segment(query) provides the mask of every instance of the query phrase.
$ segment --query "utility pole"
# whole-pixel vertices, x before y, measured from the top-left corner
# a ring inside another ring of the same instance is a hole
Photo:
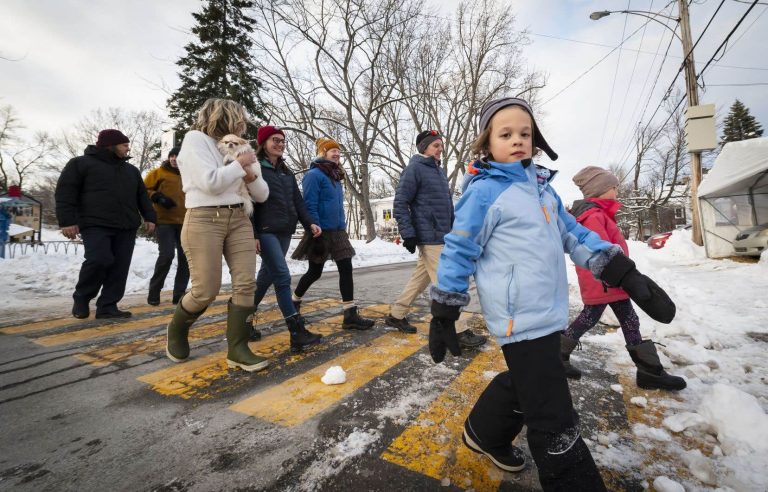
[[[686,0],[678,0],[679,14],[684,56],[684,70],[688,107],[699,106],[698,90],[692,44],[688,4]],[[693,242],[699,246],[703,245],[698,197],[698,188],[702,178],[701,163],[701,151],[690,152],[691,182],[692,235]]]

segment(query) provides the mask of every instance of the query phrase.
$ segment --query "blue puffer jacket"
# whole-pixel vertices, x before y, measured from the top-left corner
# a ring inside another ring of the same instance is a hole
[[[530,339],[536,339],[566,328],[568,321],[568,289],[564,252],[569,253],[575,264],[599,272],[611,256],[613,245],[579,224],[564,208],[559,197],[549,184],[551,177],[540,186],[537,182],[537,166],[531,164],[490,162],[477,168],[477,174],[469,178],[465,193],[457,205],[455,227],[447,236],[439,264],[437,285],[432,287],[432,299],[451,305],[466,305],[469,301],[468,291],[470,275],[474,274],[482,310],[490,332],[496,336],[500,345]]]
[[[394,215],[397,221],[400,234],[403,238],[415,237],[418,244],[424,244],[431,245],[444,243],[444,236],[450,232],[454,218],[454,209],[447,178],[438,161],[433,158],[417,154],[412,157],[400,179],[394,201]]]
[[[310,166],[310,170],[305,175],[302,182],[302,189],[305,203],[310,214],[314,218],[314,223],[319,225],[324,230],[346,230],[346,223],[344,211],[344,193],[342,184],[330,178],[315,165],[317,161],[313,161]]]

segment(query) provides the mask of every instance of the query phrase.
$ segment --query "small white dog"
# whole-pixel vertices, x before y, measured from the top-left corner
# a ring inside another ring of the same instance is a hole
[[[252,147],[247,140],[232,134],[223,137],[219,142],[217,146],[224,158],[224,164],[228,165],[235,161],[242,154],[249,151],[253,151]],[[243,199],[244,208],[247,215],[251,216],[253,212],[253,207],[252,198],[249,193],[246,183],[242,180],[238,193]],[[249,165],[247,171],[251,172],[258,177],[261,175],[260,165],[256,162],[255,165]]]

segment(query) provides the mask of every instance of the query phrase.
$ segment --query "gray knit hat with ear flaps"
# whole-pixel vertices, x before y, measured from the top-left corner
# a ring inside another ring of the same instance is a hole
[[[493,115],[502,109],[511,106],[519,106],[526,110],[531,117],[533,124],[533,142],[534,146],[544,151],[552,161],[558,160],[558,154],[553,151],[541,133],[536,122],[531,108],[525,100],[512,97],[507,97],[489,101],[483,105],[481,112],[479,123],[479,133],[482,133],[488,126]]]

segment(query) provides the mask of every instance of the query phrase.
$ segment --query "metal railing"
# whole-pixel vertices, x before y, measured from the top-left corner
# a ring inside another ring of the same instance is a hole
[[[58,253],[61,249],[66,254],[72,253],[77,254],[79,246],[82,246],[82,241],[53,241],[37,242],[33,243],[29,242],[10,242],[5,244],[7,255],[8,253],[8,258],[14,258],[18,251],[21,255],[25,255],[31,249],[35,252],[42,249],[44,254],[47,254],[52,247],[54,253]]]

